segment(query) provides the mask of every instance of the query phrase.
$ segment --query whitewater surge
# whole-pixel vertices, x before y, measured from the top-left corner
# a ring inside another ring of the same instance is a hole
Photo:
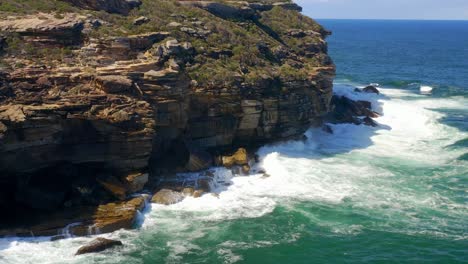
[[[384,115],[375,120],[381,125],[375,128],[348,124],[331,125],[334,133],[328,134],[319,129],[312,129],[307,132],[307,141],[294,141],[266,146],[257,151],[262,161],[253,167],[254,171],[266,171],[249,176],[236,176],[229,170],[222,168],[213,169],[215,174],[214,191],[219,195],[206,194],[200,198],[188,198],[178,204],[167,206],[152,204],[141,216],[141,226],[137,230],[117,232],[103,236],[123,240],[125,247],[105,253],[73,257],[78,247],[93,238],[75,238],[51,242],[47,238],[29,239],[8,238],[0,240],[0,263],[142,263],[142,259],[159,259],[167,263],[176,263],[199,256],[213,256],[221,262],[232,263],[241,261],[245,258],[235,251],[271,247],[280,244],[295,243],[309,231],[304,225],[295,224],[280,233],[274,230],[282,230],[280,226],[270,229],[265,237],[257,238],[253,235],[244,238],[239,234],[235,240],[225,239],[227,230],[235,226],[239,232],[244,232],[242,222],[268,217],[279,210],[278,218],[285,217],[289,214],[298,214],[301,218],[317,227],[342,236],[355,236],[367,230],[397,234],[442,237],[458,240],[468,240],[467,228],[468,206],[465,199],[468,168],[466,161],[457,161],[457,157],[464,155],[464,149],[446,147],[468,137],[467,133],[441,123],[444,114],[437,110],[446,109],[465,109],[468,102],[466,97],[438,99],[398,89],[380,88],[381,95],[354,92],[354,85],[336,84],[335,92],[355,100],[367,100],[372,102],[374,110]],[[355,215],[359,220],[354,221],[333,219],[328,215],[319,213],[331,210],[337,215]],[[202,246],[201,242],[209,244],[208,248]]]

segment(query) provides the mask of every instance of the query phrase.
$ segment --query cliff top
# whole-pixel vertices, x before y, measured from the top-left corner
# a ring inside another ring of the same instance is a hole
[[[66,0],[62,1],[42,0],[25,0],[19,1],[7,0],[0,3],[0,15],[5,19],[0,25],[0,31],[4,31],[3,35],[8,36],[6,54],[0,63],[11,68],[16,68],[34,63],[38,64],[53,65],[77,62],[74,56],[76,45],[68,45],[60,48],[60,52],[50,52],[50,47],[33,45],[20,41],[15,34],[22,32],[20,24],[29,26],[22,31],[41,31],[45,28],[30,29],[32,25],[40,25],[51,28],[49,24],[71,24],[76,25],[77,20],[83,22],[84,29],[84,39],[101,39],[146,34],[153,32],[168,32],[171,37],[181,42],[189,42],[196,50],[198,54],[211,54],[211,56],[196,56],[190,65],[188,71],[193,79],[201,83],[223,83],[235,81],[240,75],[245,80],[253,82],[269,77],[282,76],[286,79],[305,79],[318,67],[331,63],[319,53],[324,46],[323,37],[328,33],[313,20],[298,13],[300,7],[290,1],[190,1],[114,0],[110,1],[92,0]],[[9,59],[9,55],[15,57],[14,63]],[[24,62],[18,58],[25,58]]]

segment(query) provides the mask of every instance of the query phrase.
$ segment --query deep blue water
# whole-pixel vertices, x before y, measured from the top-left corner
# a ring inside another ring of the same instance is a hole
[[[319,20],[320,23],[334,33],[328,40],[329,44],[329,51],[337,66],[338,75],[336,79],[362,83],[379,83],[387,86],[410,89],[419,89],[419,85],[427,85],[435,88],[433,95],[438,96],[460,95],[468,96],[468,21],[416,21],[394,20]]]

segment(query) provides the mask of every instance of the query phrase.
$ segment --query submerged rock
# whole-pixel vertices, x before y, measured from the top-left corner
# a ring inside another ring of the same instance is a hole
[[[326,125],[326,123],[322,128],[323,131],[329,134],[334,134],[334,132],[331,126],[330,125]]]
[[[87,244],[79,248],[75,254],[76,255],[77,255],[100,252],[113,247],[117,246],[121,246],[124,244],[120,241],[114,240],[98,237]]]
[[[380,94],[379,90],[374,86],[370,85],[364,88],[363,89],[362,91],[366,93],[371,93]]]

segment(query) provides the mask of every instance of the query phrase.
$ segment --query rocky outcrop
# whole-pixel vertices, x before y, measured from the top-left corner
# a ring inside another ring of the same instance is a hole
[[[371,86],[366,86],[362,91],[367,93],[371,93],[380,94],[379,90],[374,86],[370,85]]]
[[[334,95],[331,104],[333,109],[326,118],[326,121],[334,124],[341,123],[350,123],[358,125],[362,124],[374,127],[378,125],[372,118],[375,118],[380,116],[378,113],[373,111],[371,102],[365,101],[355,101],[348,98],[344,96],[340,96]]]
[[[275,7],[279,7],[288,10],[292,10],[300,12],[303,11],[301,7],[294,3],[285,2],[267,3],[255,2],[257,3],[251,3],[240,1],[229,1],[226,3],[222,3],[214,1],[198,1],[186,0],[184,1],[180,1],[181,4],[189,6],[192,6],[204,9],[217,16],[227,19],[233,18],[236,19],[242,18],[247,19],[253,19],[258,16],[257,12],[269,11]]]
[[[244,166],[242,165],[247,165],[249,160],[248,157],[247,150],[243,148],[239,148],[233,155],[220,157],[220,164],[225,167],[229,168],[235,165]]]
[[[89,226],[104,232],[131,227],[137,210],[144,202],[140,200],[128,200],[136,191],[170,189],[160,185],[162,178],[181,172],[204,170],[219,161],[212,157],[223,156],[221,163],[248,173],[250,169],[245,151],[234,152],[241,147],[254,148],[268,142],[298,138],[312,125],[320,125],[324,116],[329,112],[335,68],[327,53],[325,38],[327,32],[312,20],[301,15],[296,4],[267,2],[251,3],[240,2],[168,1],[156,11],[154,1],[144,1],[140,9],[128,12],[134,5],[128,1],[71,0],[75,10],[79,7],[130,15],[129,17],[92,12],[87,16],[72,14],[16,15],[0,22],[0,29],[6,33],[7,43],[18,43],[7,48],[1,58],[6,67],[0,71],[0,211],[13,213],[17,207],[43,214],[67,211],[74,215],[57,217],[65,221],[38,224],[14,233],[55,234],[59,226],[79,222],[84,224],[68,228],[72,234],[87,234]],[[210,177],[206,176],[183,186],[194,190],[194,197],[210,190]],[[133,21],[144,15],[145,24],[133,25]],[[12,222],[18,218],[12,213]]]
[[[79,7],[89,9],[98,10],[102,10],[111,13],[116,13],[126,15],[133,9],[141,5],[141,0],[60,0],[63,1],[68,2]]]
[[[79,248],[75,254],[76,255],[80,255],[84,254],[100,252],[113,247],[117,246],[121,246],[123,245],[121,241],[113,240],[100,237],[99,237],[85,245]]]
[[[166,189],[161,189],[163,190],[158,191],[152,198],[151,202],[165,205],[169,205],[177,203],[183,200],[185,197],[183,194],[175,191]]]
[[[148,197],[145,195],[125,201],[105,204],[94,207],[88,206],[72,207],[57,213],[41,215],[37,220],[29,211],[30,217],[34,217],[30,221],[26,222],[24,227],[11,228],[11,227],[0,226],[0,236],[53,236],[61,233],[67,237],[72,236],[82,236],[106,233],[115,231],[121,229],[132,229],[136,222],[137,212],[143,210]]]
[[[41,13],[36,15],[17,17],[9,17],[0,21],[0,32],[12,32],[24,36],[25,40],[37,43],[48,44],[76,44],[82,41],[82,37],[81,33],[84,28],[84,19],[85,17],[74,14],[67,14],[59,18],[51,14]]]

